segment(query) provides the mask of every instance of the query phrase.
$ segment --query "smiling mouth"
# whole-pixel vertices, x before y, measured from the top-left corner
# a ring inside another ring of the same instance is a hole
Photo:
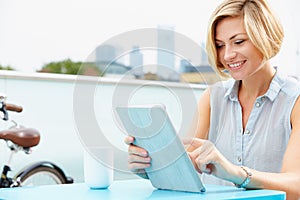
[[[234,68],[238,68],[247,61],[241,61],[243,62],[231,63],[233,64],[228,64],[228,67],[232,69]]]

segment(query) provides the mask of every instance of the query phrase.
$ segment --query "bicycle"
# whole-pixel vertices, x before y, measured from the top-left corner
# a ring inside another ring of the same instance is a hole
[[[31,154],[31,148],[39,144],[40,138],[40,133],[36,129],[23,127],[13,120],[10,120],[14,125],[9,128],[4,130],[0,130],[0,139],[6,141],[7,145],[11,152],[8,160],[7,164],[4,164],[1,174],[0,181],[0,188],[18,187],[25,186],[43,185],[56,184],[70,184],[74,182],[72,178],[66,175],[62,169],[58,166],[52,162],[46,161],[42,161],[31,164],[19,172],[13,177],[9,177],[8,174],[11,169],[11,163],[13,155],[21,150],[27,154]],[[23,108],[19,106],[12,104],[6,103],[6,96],[0,94],[0,109],[1,119],[5,121],[9,121],[8,111],[22,112]]]

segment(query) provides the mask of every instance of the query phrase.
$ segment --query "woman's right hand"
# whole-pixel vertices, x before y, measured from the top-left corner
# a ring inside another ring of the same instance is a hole
[[[145,168],[146,168],[150,167],[151,163],[151,159],[148,154],[148,152],[144,149],[133,144],[134,140],[134,137],[130,136],[127,136],[124,140],[124,142],[128,145],[128,155],[129,153],[128,162],[128,168],[134,173],[144,178],[148,178],[147,173],[146,175]]]

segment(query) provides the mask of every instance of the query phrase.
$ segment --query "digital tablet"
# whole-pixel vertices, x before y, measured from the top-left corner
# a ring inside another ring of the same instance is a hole
[[[187,153],[172,124],[164,106],[159,104],[151,105],[137,105],[121,107],[115,107],[119,122],[128,135],[134,136],[135,138],[134,144],[147,150],[151,159],[151,167],[147,168],[146,172],[152,184],[156,188],[161,189],[181,191],[192,192],[205,192],[205,188]]]

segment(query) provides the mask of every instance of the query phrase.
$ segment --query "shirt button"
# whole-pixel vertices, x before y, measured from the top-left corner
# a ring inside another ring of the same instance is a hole
[[[242,158],[241,160],[241,157],[239,157],[237,158],[238,162],[241,162]]]
[[[262,97],[261,100],[264,101],[265,101],[266,97]]]
[[[245,134],[250,134],[250,130],[247,129],[245,132]]]
[[[255,105],[256,107],[260,107],[261,104],[258,102],[256,102]]]

